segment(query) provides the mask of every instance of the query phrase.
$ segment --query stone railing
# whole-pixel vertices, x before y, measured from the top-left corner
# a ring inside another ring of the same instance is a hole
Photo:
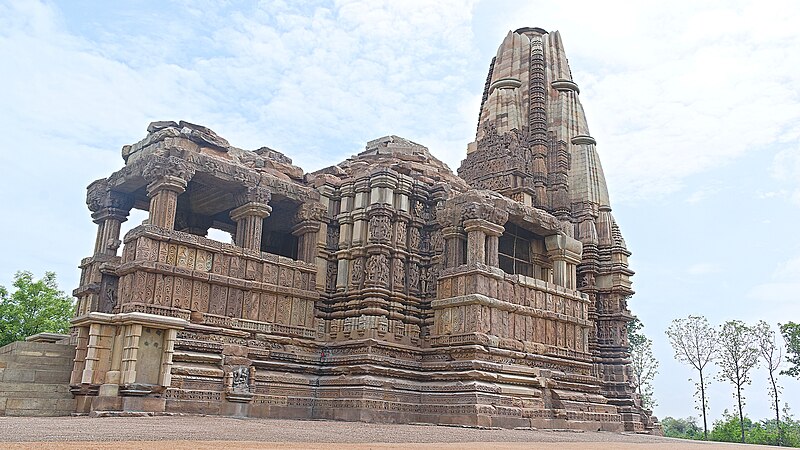
[[[445,272],[439,278],[437,297],[431,304],[434,311],[434,325],[432,335],[432,345],[451,345],[453,340],[466,342],[471,341],[465,335],[477,333],[498,337],[497,344],[502,347],[522,349],[536,347],[536,353],[584,360],[588,352],[588,335],[592,325],[588,318],[588,297],[580,292],[540,280],[520,275],[507,275],[495,269],[462,267]]]
[[[119,312],[137,311],[190,319],[194,322],[212,325],[310,337],[315,336],[314,305],[319,296],[316,290],[316,268],[315,264],[266,253],[254,251],[190,234],[142,224],[125,235],[121,264],[117,270],[119,277]],[[255,326],[258,322],[274,326]]]

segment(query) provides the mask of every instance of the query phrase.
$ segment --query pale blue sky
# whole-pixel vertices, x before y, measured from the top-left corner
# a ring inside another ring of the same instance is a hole
[[[92,251],[95,229],[85,205],[85,185],[121,167],[120,147],[142,139],[151,120],[184,120],[208,126],[240,148],[273,147],[310,172],[359,152],[368,140],[392,133],[420,142],[456,170],[474,133],[480,98],[490,59],[508,30],[530,25],[560,31],[607,177],[614,211],[632,254],[636,295],[629,305],[645,324],[662,367],[655,385],[659,417],[694,415],[689,369],[676,363],[663,332],[673,318],[702,313],[714,323],[736,318],[750,322],[800,320],[800,121],[800,3],[792,1],[551,2],[541,1],[318,1],[296,6],[294,2],[141,1],[121,2],[68,1],[47,3],[0,0],[0,191],[0,256],[0,284],[8,286],[15,270],[56,271],[64,291],[77,287],[78,262]],[[770,416],[763,369],[746,390],[748,415],[757,418]],[[716,382],[710,396],[712,418],[734,405],[730,387]],[[800,409],[800,381],[783,378],[785,401]]]

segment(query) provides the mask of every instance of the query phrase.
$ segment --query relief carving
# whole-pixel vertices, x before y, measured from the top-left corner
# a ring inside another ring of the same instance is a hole
[[[395,238],[396,245],[405,246],[406,242],[407,232],[407,226],[406,222],[401,221],[397,221],[396,224],[396,240]]]
[[[374,216],[370,218],[369,225],[369,238],[370,242],[382,242],[390,240],[390,232],[391,228],[390,219],[388,216]]]
[[[420,231],[417,227],[412,227],[408,230],[409,240],[409,251],[421,251],[421,242]]]
[[[408,275],[409,284],[409,288],[415,291],[419,289],[420,278],[419,267],[417,263],[413,262],[409,264]]]
[[[388,284],[388,268],[387,257],[383,254],[377,254],[370,257],[367,264],[367,279],[371,282],[385,285]]]
[[[364,275],[363,258],[357,258],[353,261],[351,278],[352,284],[357,286],[361,284]]]
[[[405,282],[405,268],[404,263],[402,259],[395,259],[394,263],[393,278],[393,285],[396,290],[403,290]]]

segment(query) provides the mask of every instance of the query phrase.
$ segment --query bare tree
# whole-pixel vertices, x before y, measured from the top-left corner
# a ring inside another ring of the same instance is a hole
[[[735,388],[734,396],[737,400],[741,434],[741,442],[745,443],[745,432],[743,418],[743,412],[744,398],[742,393],[743,387],[751,382],[749,372],[758,365],[759,349],[755,330],[739,320],[732,320],[724,323],[721,327],[719,335],[720,356],[719,360],[721,372],[718,379],[730,382]]]
[[[657,404],[654,397],[652,382],[658,372],[658,367],[659,363],[652,353],[652,340],[647,337],[640,331],[644,326],[636,316],[632,321],[628,323],[628,338],[632,369],[634,377],[634,386],[641,399],[643,406],[648,409],[653,409]]]
[[[770,382],[769,393],[774,403],[773,407],[776,414],[776,424],[778,431],[778,445],[782,445],[783,441],[783,431],[781,427],[779,401],[779,395],[782,388],[777,383],[778,370],[782,362],[782,346],[777,343],[774,332],[771,328],[769,324],[762,320],[756,325],[755,330],[760,356],[768,372]]]
[[[708,385],[704,372],[707,365],[715,359],[717,351],[717,333],[708,323],[707,319],[702,316],[690,316],[686,318],[673,320],[666,333],[675,352],[675,358],[682,363],[692,366],[699,374],[699,383],[696,383],[697,390],[695,395],[700,395],[700,407],[703,417],[704,439],[708,440],[707,413],[707,399],[705,391]]]

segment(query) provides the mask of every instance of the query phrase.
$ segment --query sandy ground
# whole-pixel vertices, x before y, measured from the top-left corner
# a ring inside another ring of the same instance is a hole
[[[698,442],[623,433],[481,429],[440,426],[373,424],[347,422],[247,419],[195,416],[160,416],[156,417],[117,417],[99,418],[77,417],[38,418],[28,417],[0,417],[0,448],[13,449],[169,449],[173,450],[233,448],[238,449],[326,449],[335,448],[358,449],[421,449],[425,448],[466,450],[473,449],[593,449],[702,450],[744,448],[753,449],[760,446]]]

